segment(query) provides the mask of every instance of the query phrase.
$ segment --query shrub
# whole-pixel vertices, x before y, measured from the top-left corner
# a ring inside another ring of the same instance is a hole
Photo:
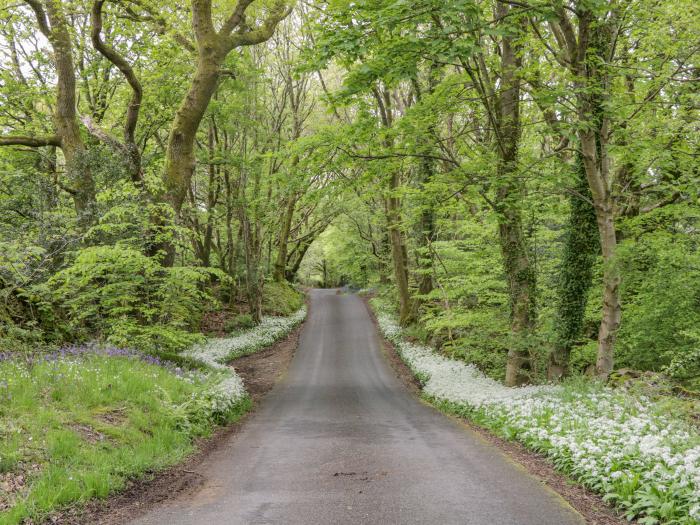
[[[304,302],[303,295],[291,285],[285,282],[270,282],[265,284],[263,292],[263,310],[265,314],[286,316],[291,315],[301,308]]]
[[[255,324],[254,320],[250,314],[240,314],[226,321],[224,325],[224,329],[227,333],[231,333],[239,331],[239,330],[252,328]]]
[[[198,325],[205,308],[216,304],[216,299],[206,292],[206,285],[216,270],[185,267],[164,268],[155,260],[134,249],[115,246],[87,247],[79,251],[73,263],[53,276],[49,281],[49,286],[60,309],[67,314],[67,324],[77,341],[95,337],[119,346],[136,346],[145,351],[178,351],[197,341],[199,336],[191,333]]]
[[[616,360],[619,366],[658,371],[674,362],[679,363],[689,358],[698,346],[691,333],[700,323],[700,255],[690,243],[680,243],[676,237],[663,233],[644,236],[637,244],[622,243],[620,253],[625,271],[624,280],[623,322],[619,333]]]

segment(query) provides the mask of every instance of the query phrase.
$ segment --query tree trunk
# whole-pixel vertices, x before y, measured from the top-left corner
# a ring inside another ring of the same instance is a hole
[[[419,254],[419,267],[421,272],[418,281],[418,288],[419,294],[423,296],[429,294],[433,289],[432,263],[433,263],[431,255],[432,244],[435,239],[435,211],[432,201],[430,202],[424,202],[422,206],[420,221],[420,246],[423,253]],[[422,187],[431,181],[434,171],[434,163],[432,159],[425,158],[421,160],[421,183]]]
[[[393,192],[386,199],[386,207],[387,223],[393,263],[395,281],[399,297],[400,308],[399,313],[400,325],[405,326],[414,321],[415,316],[409,290],[408,273],[405,254],[406,254],[404,239],[401,229],[401,224],[400,201],[393,193],[398,189],[400,182],[400,177],[399,173],[395,171],[391,177],[390,191]]]
[[[569,197],[570,209],[561,268],[559,277],[558,306],[555,327],[556,340],[550,354],[547,375],[549,380],[557,380],[568,374],[569,358],[573,346],[580,335],[590,287],[592,282],[593,266],[600,249],[595,210],[589,201],[592,198],[580,152],[576,158],[574,167],[576,178],[575,193]]]
[[[65,159],[66,171],[71,182],[73,200],[80,228],[85,230],[94,222],[96,211],[96,189],[85,153],[86,149],[81,136],[76,107],[76,93],[75,70],[72,55],[71,39],[62,3],[58,1],[47,1],[46,6],[46,20],[40,7],[36,7],[38,2],[30,4],[35,11],[40,24],[50,43],[53,50],[57,81],[56,88],[56,105],[54,116],[55,132],[60,141],[60,146]],[[51,27],[46,27],[45,19]]]
[[[297,197],[294,191],[288,197],[285,212],[282,218],[279,235],[279,243],[277,256],[274,268],[274,277],[275,281],[280,282],[286,280],[286,270],[287,258],[289,235],[295,210]]]
[[[166,198],[175,211],[176,217],[179,217],[195,168],[194,146],[197,130],[217,86],[220,66],[226,54],[213,43],[205,43],[201,45],[196,70],[188,91],[177,112],[171,127],[166,150],[164,181],[166,190]]]
[[[518,154],[520,139],[520,81],[517,75],[522,63],[517,51],[514,36],[510,32],[502,37],[501,50],[501,83],[496,103],[496,117],[498,130],[497,151],[498,155],[497,174],[496,206],[499,217],[499,236],[504,266],[508,284],[510,304],[510,325],[512,339],[508,351],[506,367],[506,385],[511,386],[523,384],[529,380],[530,358],[527,339],[534,327],[536,300],[536,274],[530,260],[529,248],[522,227],[521,204],[525,194],[524,184],[518,175]],[[497,5],[497,14],[504,21],[511,9],[505,2],[499,1]]]
[[[601,239],[601,247],[604,265],[603,282],[603,302],[602,317],[599,332],[596,365],[596,373],[599,377],[607,379],[613,368],[614,360],[614,347],[618,330],[621,322],[621,309],[620,290],[621,278],[616,257],[616,235],[612,202],[608,202],[598,214],[598,220]]]
[[[378,261],[379,283],[382,285],[388,285],[390,282],[390,274],[392,273],[392,269],[389,263],[391,256],[391,244],[388,226],[387,228],[382,236],[380,244],[380,254]]]
[[[530,261],[528,250],[524,237],[519,208],[507,207],[501,211],[502,218],[499,225],[499,235],[505,271],[507,277],[510,303],[510,311],[511,319],[510,324],[512,340],[508,351],[506,367],[506,385],[511,386],[519,385],[529,381],[530,359],[529,351],[527,347],[527,339],[534,327],[536,303],[535,299],[536,283],[536,276]],[[501,191],[501,200],[506,199],[506,193],[511,199],[514,192],[509,188]]]
[[[240,217],[242,228],[242,241],[245,259],[246,281],[246,295],[248,303],[248,311],[256,324],[260,323],[262,319],[262,294],[263,280],[259,270],[258,246],[253,234],[250,221],[245,210],[243,210]]]
[[[621,319],[620,283],[621,278],[616,257],[617,242],[615,224],[615,214],[608,146],[610,131],[605,99],[609,96],[611,87],[604,64],[614,36],[609,25],[603,22],[593,24],[594,16],[589,10],[581,14],[580,32],[589,37],[583,58],[578,64],[577,101],[580,126],[579,137],[583,162],[595,209],[603,261],[603,298],[601,323],[599,329],[596,374],[605,380],[613,369],[614,346]]]
[[[603,263],[603,294],[602,315],[598,338],[598,347],[596,365],[596,374],[606,380],[613,367],[614,346],[621,319],[620,283],[621,278],[616,257],[617,240],[616,236],[613,199],[608,183],[607,155],[605,151],[604,139],[601,139],[601,155],[597,155],[595,133],[591,131],[582,131],[581,136],[581,145],[586,173],[595,206]]]
[[[313,236],[310,240],[304,242],[298,250],[296,256],[291,264],[287,263],[286,268],[286,278],[289,282],[293,281],[300,267],[305,255],[315,239]]]

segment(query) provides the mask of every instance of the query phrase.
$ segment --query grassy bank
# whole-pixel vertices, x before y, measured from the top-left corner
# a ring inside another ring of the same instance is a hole
[[[128,480],[179,462],[193,451],[195,438],[209,436],[217,425],[233,421],[248,410],[250,402],[241,379],[233,370],[223,364],[228,359],[260,350],[283,338],[305,318],[304,307],[287,317],[266,317],[261,325],[225,338],[214,338],[178,356],[178,363],[138,352],[92,345],[70,348],[47,354],[0,354],[0,525],[13,525],[29,520],[35,523],[45,521],[57,510],[95,498],[103,498],[123,488]],[[293,304],[284,301],[285,309]]]
[[[0,365],[0,524],[15,524],[27,519],[39,522],[61,507],[95,497],[102,498],[122,488],[128,479],[178,462],[193,450],[193,438],[208,435],[216,425],[236,418],[247,409],[249,402],[243,390],[230,396],[228,403],[223,403],[216,391],[223,379],[220,373],[185,372],[154,359],[123,351],[82,348],[32,358],[4,358]]]

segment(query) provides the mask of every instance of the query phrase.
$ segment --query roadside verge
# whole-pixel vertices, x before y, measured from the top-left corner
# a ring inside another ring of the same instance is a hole
[[[580,384],[509,389],[486,377],[473,367],[446,357],[425,346],[409,341],[386,306],[373,300],[372,305],[379,330],[391,347],[392,363],[400,362],[401,377],[412,376],[411,384],[419,382],[423,398],[447,414],[457,416],[556,490],[592,523],[625,523],[603,501],[615,503],[629,517],[639,517],[641,523],[696,523],[694,501],[699,495],[693,488],[699,484],[697,436],[679,422],[657,413],[652,403],[598,385]]]
[[[35,523],[124,523],[130,512],[184,491],[195,490],[202,478],[195,468],[199,460],[238,431],[242,418],[275,382],[293,355],[299,330],[306,313],[304,308],[288,318],[266,318],[262,326],[235,336],[234,352],[212,362],[185,355],[195,368],[189,370],[138,352],[93,345],[33,356],[0,356],[0,497],[0,524]],[[230,356],[239,358],[228,366]]]

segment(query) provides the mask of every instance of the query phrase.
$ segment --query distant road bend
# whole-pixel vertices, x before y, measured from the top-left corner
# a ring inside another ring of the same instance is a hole
[[[203,488],[195,494],[168,501],[133,523],[144,525],[284,524],[288,525],[375,524],[576,525],[585,522],[565,501],[473,432],[416,399],[397,378],[382,355],[379,337],[360,297],[337,294],[335,290],[314,290],[311,294],[311,311],[287,374],[270,393],[239,434],[205,460],[198,470],[207,478]]]

